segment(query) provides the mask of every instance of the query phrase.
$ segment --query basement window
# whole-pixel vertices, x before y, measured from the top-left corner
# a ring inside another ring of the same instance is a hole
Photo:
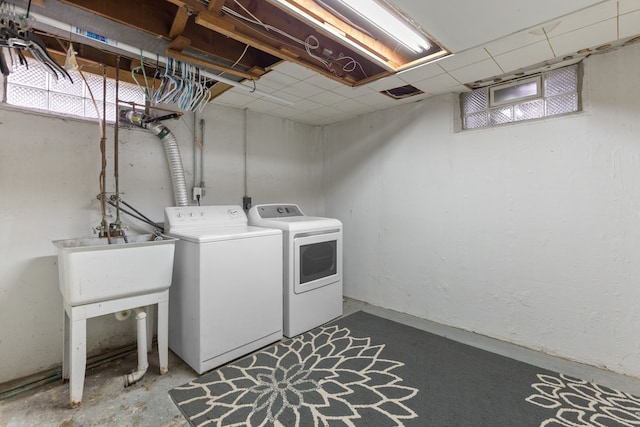
[[[102,117],[104,93],[103,92],[103,76],[84,72],[88,85],[84,82],[79,72],[72,70],[68,71],[74,83],[60,76],[57,80],[42,63],[34,60],[28,60],[28,67],[20,66],[13,69],[10,75],[6,77],[5,104],[57,114],[96,119],[98,116],[89,91],[89,87],[96,101],[101,119]],[[118,99],[125,102],[145,103],[145,94],[137,85],[120,81]],[[107,121],[115,121],[116,108],[115,103],[108,100],[115,100],[115,79],[107,78],[106,84],[107,90],[106,115]]]
[[[579,71],[579,63],[571,66],[556,69],[507,83],[485,87],[461,94],[461,106],[463,129],[470,129],[491,127],[514,122],[536,119],[572,113],[581,110]]]

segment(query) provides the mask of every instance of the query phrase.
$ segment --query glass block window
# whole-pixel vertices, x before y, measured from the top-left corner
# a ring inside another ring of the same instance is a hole
[[[554,116],[576,112],[580,110],[580,98],[578,64],[561,68],[542,73],[536,77],[528,76],[526,82],[535,78],[540,79],[543,87],[538,96],[532,99],[530,94],[522,99],[515,99],[511,102],[505,103],[501,102],[499,106],[492,104],[493,97],[489,95],[503,84],[481,88],[462,94],[460,98],[463,129],[470,129],[497,126],[502,124]],[[518,82],[503,85],[510,89],[516,86]]]
[[[19,66],[14,68],[6,79],[6,103],[12,105],[51,112],[51,113],[91,118],[97,118],[98,116],[89,91],[78,71],[70,70],[69,73],[74,82],[62,77],[57,78],[46,69],[44,65],[34,60],[29,60],[29,67]],[[119,100],[133,102],[140,104],[146,103],[144,93],[137,85],[120,81],[119,86]],[[102,117],[103,103],[103,77],[85,72],[85,76],[98,105],[100,117]],[[114,121],[116,112],[115,97],[115,80],[107,78],[107,121]]]

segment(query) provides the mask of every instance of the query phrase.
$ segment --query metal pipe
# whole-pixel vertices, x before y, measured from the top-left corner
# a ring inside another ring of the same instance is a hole
[[[193,129],[192,127],[193,134],[193,187],[197,187],[199,173],[198,172],[198,155],[200,142],[198,140],[197,129],[196,131],[197,116],[196,112],[193,112]]]
[[[244,168],[244,173],[243,177],[244,185],[244,194],[246,198],[248,195],[248,173],[247,169],[248,161],[248,123],[247,110],[245,107],[243,110],[243,146]]]
[[[102,137],[100,142],[101,154],[101,175],[100,173],[101,180],[100,185],[101,195],[102,221],[103,233],[107,234],[108,244],[112,244],[110,231],[108,222],[106,218],[106,209],[105,205],[106,201],[106,166],[107,162],[106,157],[106,106],[107,88],[106,84],[107,74],[107,70],[106,66],[103,66],[103,107],[102,130],[103,128]]]
[[[116,59],[115,94],[115,106],[116,110],[114,128],[114,176],[115,184],[116,206],[116,228],[121,231],[120,209],[119,176],[119,157],[118,155],[119,151],[118,146],[119,132],[119,115],[117,109],[118,109],[119,95],[119,76],[120,56],[118,55]]]
[[[205,188],[204,171],[204,153],[205,155],[204,149],[205,127],[205,120],[201,118],[200,123],[201,128],[200,151],[200,179],[201,177],[200,185],[203,189]]]

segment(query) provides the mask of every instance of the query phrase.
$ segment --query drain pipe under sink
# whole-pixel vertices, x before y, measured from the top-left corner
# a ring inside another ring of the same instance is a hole
[[[127,387],[139,381],[145,374],[148,368],[147,347],[147,336],[146,313],[143,308],[136,308],[137,339],[138,357],[138,363],[137,370],[129,374],[124,376],[124,386]]]

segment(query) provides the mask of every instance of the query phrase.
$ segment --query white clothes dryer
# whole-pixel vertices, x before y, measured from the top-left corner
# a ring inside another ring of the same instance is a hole
[[[170,289],[169,308],[169,347],[199,374],[282,339],[282,230],[248,226],[246,215],[240,206],[191,206],[187,207],[169,207],[165,209],[165,233],[179,239],[176,243],[173,282]]]
[[[336,318],[342,315],[343,294],[342,263],[342,223],[336,219],[304,215],[296,204],[264,204],[252,206],[248,214],[249,224],[263,227],[276,228],[283,231],[283,270],[284,274],[283,287],[284,307],[283,334],[288,337],[293,337]]]

